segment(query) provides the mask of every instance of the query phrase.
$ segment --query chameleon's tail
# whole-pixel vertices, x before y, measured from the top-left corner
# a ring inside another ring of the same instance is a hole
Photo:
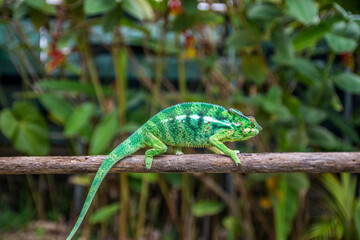
[[[83,207],[80,214],[78,219],[75,225],[67,238],[69,240],[73,237],[83,220],[96,193],[102,181],[108,172],[114,165],[116,163],[126,156],[133,153],[144,146],[140,131],[139,130],[134,133],[128,138],[114,149],[108,156],[101,165],[96,174],[91,186]]]

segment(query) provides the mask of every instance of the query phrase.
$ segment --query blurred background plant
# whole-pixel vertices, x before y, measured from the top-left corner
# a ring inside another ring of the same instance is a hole
[[[360,107],[360,47],[360,2],[347,0],[336,3],[332,0],[262,0],[217,1],[165,0],[105,0],[1,0],[0,45],[0,155],[90,155],[107,153],[158,111],[179,102],[194,101],[208,102],[239,109],[247,115],[254,115],[264,129],[261,135],[249,141],[232,146],[243,152],[322,151],[359,151]],[[254,174],[130,174],[108,175],[95,201],[94,208],[83,225],[82,236],[104,239],[146,238],[219,239],[360,239],[360,213],[359,180],[358,175]],[[92,176],[30,175],[26,176],[0,176],[0,238],[13,231],[18,238],[29,223],[39,219],[65,226],[64,231],[52,233],[64,237],[77,217]],[[51,233],[44,225],[34,232],[39,239]]]

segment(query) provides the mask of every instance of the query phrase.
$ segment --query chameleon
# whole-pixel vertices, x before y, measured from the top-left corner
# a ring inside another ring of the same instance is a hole
[[[166,152],[168,148],[167,146],[172,146],[176,154],[182,154],[181,147],[191,147],[206,148],[210,151],[217,154],[225,154],[233,159],[236,165],[241,163],[237,155],[240,151],[230,149],[222,143],[246,140],[255,136],[263,129],[252,116],[246,116],[241,112],[233,108],[227,109],[221,106],[207,103],[193,102],[188,103],[183,103],[174,105],[161,111],[150,119],[119,145],[108,155],[99,168],[95,176],[84,204],[79,216],[72,230],[67,238],[69,240],[73,237],[83,220],[94,197],[96,192],[105,176],[114,165],[116,163],[127,156],[135,152],[141,148],[150,147],[145,153],[145,166],[147,170],[151,169],[153,157]]]

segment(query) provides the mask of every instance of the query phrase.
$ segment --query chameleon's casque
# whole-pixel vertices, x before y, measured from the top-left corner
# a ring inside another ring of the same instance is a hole
[[[99,169],[94,179],[79,217],[75,225],[67,239],[71,239],[82,222],[96,192],[103,179],[113,165],[125,157],[144,147],[148,146],[151,148],[145,152],[145,161],[146,169],[150,169],[152,162],[154,156],[161,154],[167,151],[167,146],[173,146],[177,154],[182,154],[181,147],[204,147],[215,153],[229,155],[237,165],[241,163],[237,155],[238,151],[227,148],[223,143],[229,141],[239,141],[246,140],[257,135],[262,129],[253,117],[248,117],[239,111],[231,108],[228,110],[220,106],[206,103],[181,103],[168,108],[160,112],[149,120],[128,138],[112,151],[102,164]]]

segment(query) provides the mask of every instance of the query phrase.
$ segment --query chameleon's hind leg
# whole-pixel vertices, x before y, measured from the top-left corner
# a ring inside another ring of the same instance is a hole
[[[145,137],[145,144],[152,148],[145,152],[145,161],[146,169],[149,170],[151,169],[152,161],[154,156],[164,153],[167,151],[167,146],[160,140],[150,133],[147,133]]]
[[[216,147],[214,146],[209,146],[211,147],[206,147],[206,149],[215,154],[225,154],[223,152]]]
[[[209,140],[211,144],[221,151],[225,154],[232,158],[236,165],[241,164],[241,163],[237,155],[238,152],[239,154],[239,151],[230,149],[221,142],[221,140],[223,140],[232,135],[234,131],[235,130],[222,130],[211,136]]]
[[[173,147],[174,154],[178,155],[182,155],[185,153],[183,153],[181,148],[179,147]]]

